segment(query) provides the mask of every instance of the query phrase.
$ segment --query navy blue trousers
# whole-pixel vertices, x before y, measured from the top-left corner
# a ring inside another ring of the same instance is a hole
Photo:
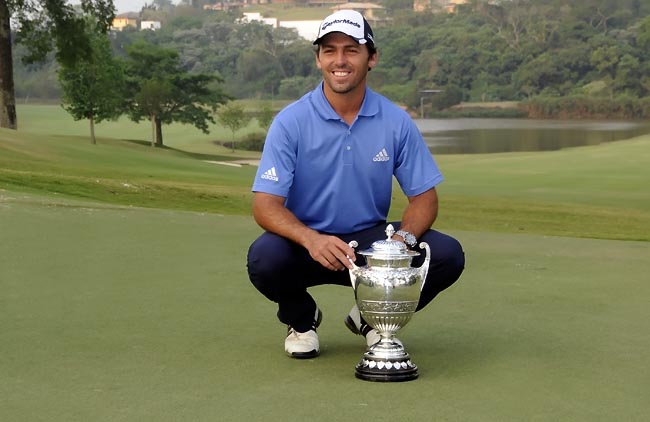
[[[352,287],[348,271],[331,271],[312,259],[307,250],[301,246],[285,238],[269,232],[265,232],[253,242],[248,251],[248,271],[251,282],[265,297],[278,304],[278,317],[281,322],[291,326],[301,333],[307,331],[311,328],[317,304],[307,290],[313,286],[331,284]],[[456,239],[435,230],[428,230],[417,242],[427,242],[431,250],[430,266],[417,310],[424,308],[439,293],[454,283],[460,276],[464,268],[465,258],[461,245]],[[372,228],[349,234],[335,235],[347,243],[355,239],[359,245],[355,250],[360,251],[370,248],[373,242],[386,238],[385,229],[387,225],[383,223]],[[415,248],[421,255],[413,259],[412,266],[419,267],[425,259],[425,251]],[[355,265],[365,265],[364,257],[358,254]],[[391,223],[398,231],[399,222]]]

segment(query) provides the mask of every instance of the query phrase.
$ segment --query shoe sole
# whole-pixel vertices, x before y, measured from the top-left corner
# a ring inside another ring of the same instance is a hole
[[[291,358],[298,359],[308,359],[318,357],[321,353],[317,350],[313,350],[309,352],[295,352],[289,355]]]

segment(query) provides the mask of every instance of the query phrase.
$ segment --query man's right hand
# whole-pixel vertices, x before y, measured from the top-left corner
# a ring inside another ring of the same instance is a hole
[[[342,240],[334,236],[322,234],[308,227],[296,218],[284,205],[285,198],[265,193],[256,192],[253,201],[253,215],[257,223],[266,230],[292,240],[307,249],[313,259],[329,270],[340,271],[353,268],[350,259],[355,260],[354,249]]]
[[[305,246],[314,260],[318,262],[326,268],[335,271],[342,271],[346,269],[352,269],[353,267],[349,260],[355,261],[355,256],[354,249],[342,240],[335,236],[327,235],[316,233],[308,241]]]

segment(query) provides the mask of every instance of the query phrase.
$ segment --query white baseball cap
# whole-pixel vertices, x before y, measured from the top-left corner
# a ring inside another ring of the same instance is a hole
[[[319,26],[319,32],[317,37],[313,44],[319,44],[325,35],[335,32],[340,32],[345,34],[356,40],[360,44],[368,44],[374,47],[374,37],[371,27],[361,13],[353,10],[340,10],[325,18]]]

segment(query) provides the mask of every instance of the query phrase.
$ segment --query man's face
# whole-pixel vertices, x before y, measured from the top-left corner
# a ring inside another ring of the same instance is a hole
[[[365,80],[368,72],[368,68],[372,68],[376,64],[377,58],[377,53],[370,57],[367,47],[359,44],[354,40],[348,36],[342,33],[332,33],[324,37],[320,44],[320,47],[316,59],[317,67],[321,70],[327,88],[338,94],[346,94],[361,89],[365,89]]]

